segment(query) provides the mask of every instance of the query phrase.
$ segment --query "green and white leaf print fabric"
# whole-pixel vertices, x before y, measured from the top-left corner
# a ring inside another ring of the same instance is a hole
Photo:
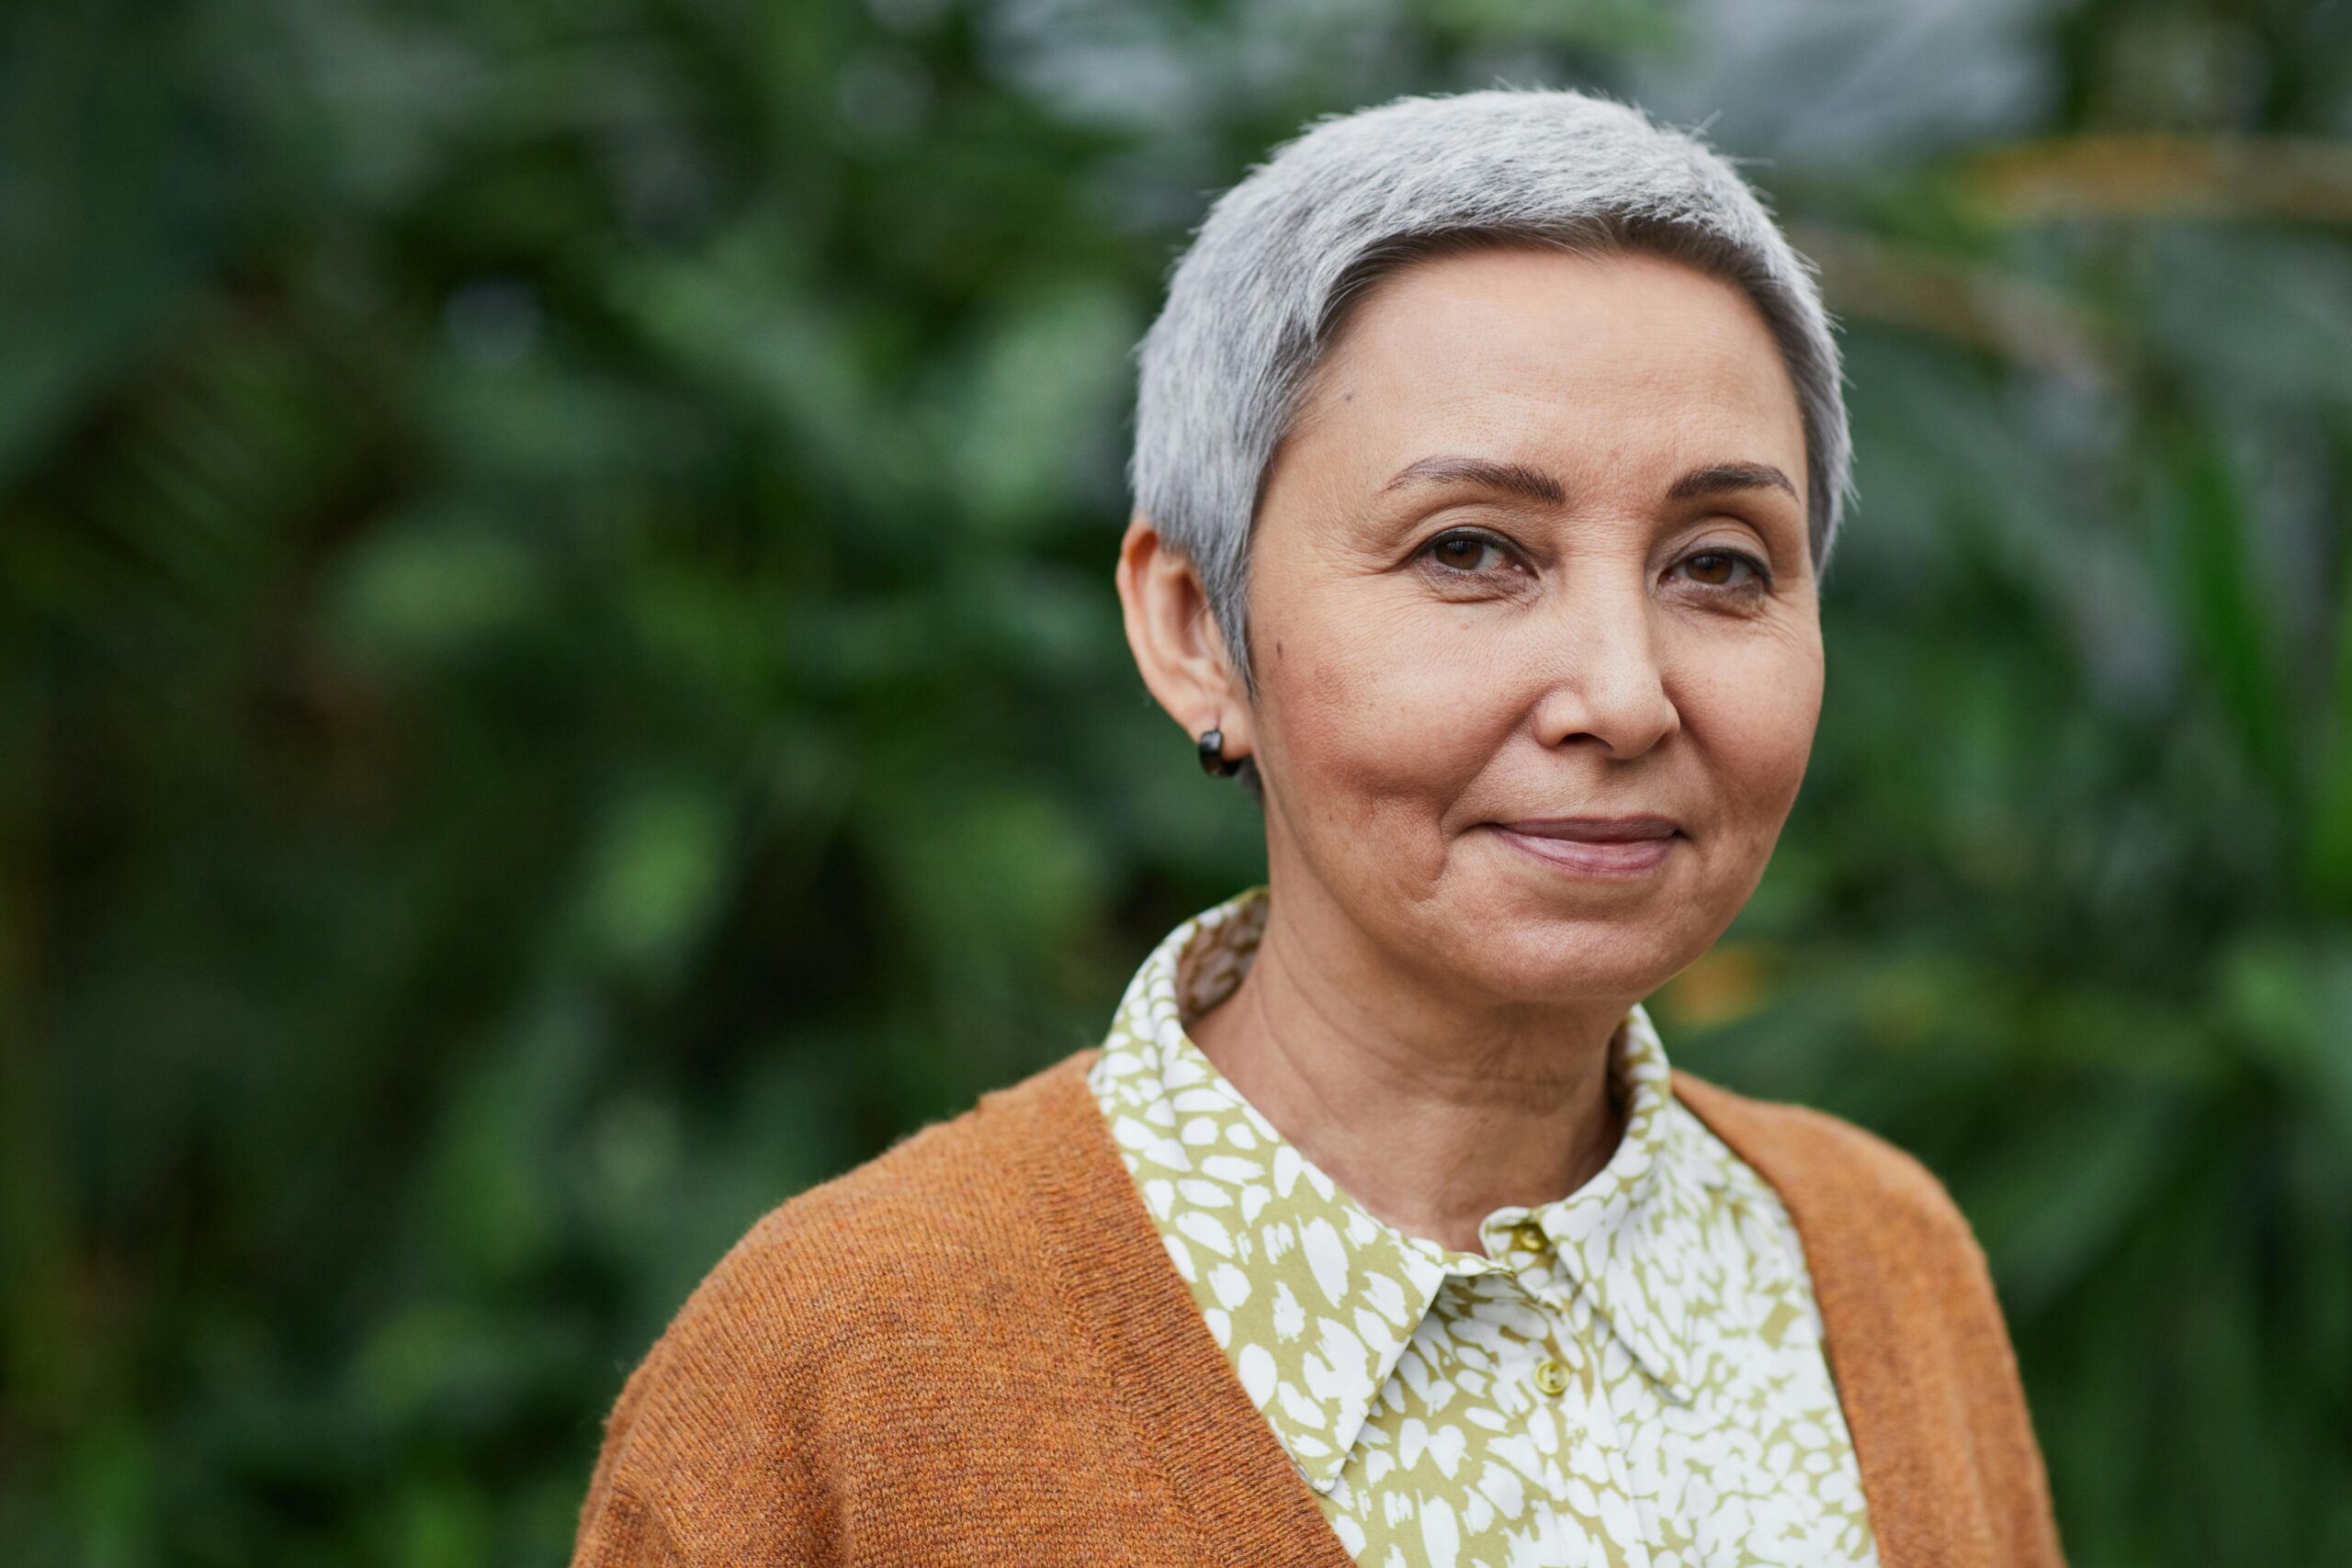
[[[1665,1051],[1644,1008],[1632,1008],[1611,1043],[1611,1067],[1630,1113],[1622,1144],[1603,1170],[1577,1192],[1534,1208],[1503,1207],[1482,1222],[1483,1257],[1403,1234],[1360,1207],[1243,1100],[1184,1032],[1237,987],[1256,952],[1271,903],[1262,885],[1184,921],[1147,959],[1127,990],[1090,1079],[1118,1146],[1207,1325],[1351,1555],[1367,1568],[1729,1567],[1870,1564],[1877,1561],[1854,1453],[1822,1348],[1820,1320],[1796,1233],[1775,1192],[1673,1096]]]

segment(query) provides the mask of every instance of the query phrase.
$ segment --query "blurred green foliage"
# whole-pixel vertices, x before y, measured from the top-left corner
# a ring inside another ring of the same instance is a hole
[[[1111,592],[1135,341],[1204,200],[1313,114],[1498,80],[1603,87],[1707,132],[1769,191],[1845,325],[1862,495],[1828,579],[1829,702],[1806,793],[1751,908],[1656,1005],[1677,1060],[1738,1087],[1838,1110],[1921,1153],[1977,1223],[2008,1307],[2075,1562],[2090,1565],[2352,1562],[2352,46],[2340,6],[2267,3],[1535,4],[1529,0],[307,0],[15,7],[0,51],[0,1555],[12,1564],[486,1563],[559,1561],[619,1379],[707,1267],[767,1206],[1093,1037],[1150,942],[1261,872],[1255,811],[1199,771],[1131,672]]]

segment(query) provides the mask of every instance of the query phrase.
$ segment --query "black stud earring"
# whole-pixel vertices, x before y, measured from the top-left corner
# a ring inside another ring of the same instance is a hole
[[[1199,758],[1204,771],[1214,776],[1230,776],[1238,772],[1241,762],[1239,759],[1227,759],[1222,754],[1223,739],[1221,728],[1212,728],[1202,734],[1198,740]]]

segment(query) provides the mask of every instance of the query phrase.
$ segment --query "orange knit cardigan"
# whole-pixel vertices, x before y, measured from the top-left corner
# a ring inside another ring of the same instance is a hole
[[[771,1212],[717,1265],[627,1382],[610,1417],[579,1522],[574,1568],[891,1566],[1356,1568],[1208,1331],[1112,1142],[1086,1079],[1089,1048]],[[1675,1069],[1675,1094],[1780,1193],[1801,1235],[1883,1568],[2062,1568],[2058,1533],[2014,1358],[1980,1247],[1943,1188],[1917,1159],[1825,1112],[1744,1097]]]

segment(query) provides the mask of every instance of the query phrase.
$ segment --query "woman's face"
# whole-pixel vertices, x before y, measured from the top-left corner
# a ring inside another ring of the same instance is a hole
[[[1250,614],[1259,699],[1221,708],[1230,753],[1255,751],[1266,786],[1270,860],[1276,881],[1312,894],[1296,904],[1350,920],[1394,961],[1507,1004],[1643,997],[1712,945],[1755,890],[1802,782],[1818,715],[1825,670],[1807,532],[1805,441],[1795,393],[1762,317],[1739,290],[1680,265],[1636,254],[1599,258],[1512,247],[1423,260],[1376,283],[1326,359],[1267,479],[1252,548]],[[1662,818],[1666,838],[1604,845],[1547,836],[1544,818]]]

